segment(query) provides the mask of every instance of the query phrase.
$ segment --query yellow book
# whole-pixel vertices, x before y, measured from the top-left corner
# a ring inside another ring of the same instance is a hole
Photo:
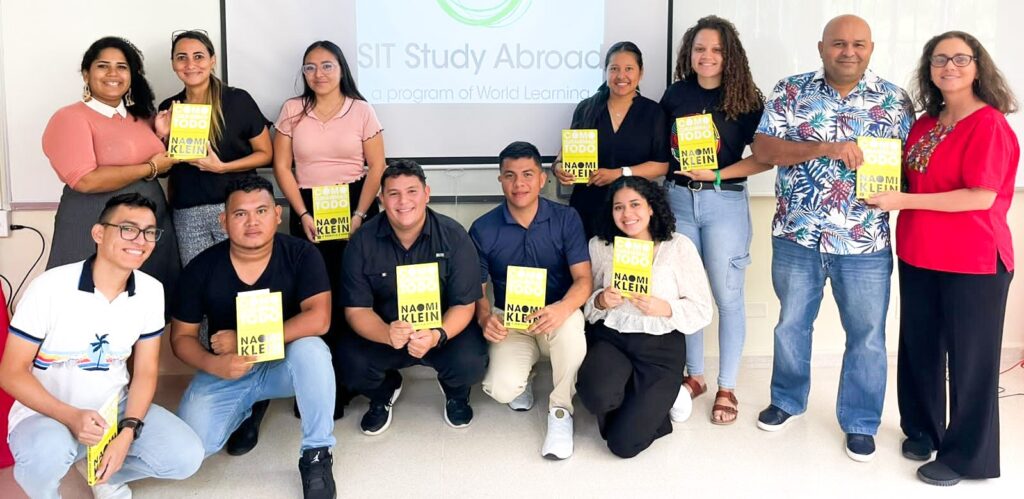
[[[547,279],[547,270],[542,268],[508,266],[506,288],[505,305],[503,321],[505,328],[527,330],[534,321],[526,318],[545,306]]]
[[[284,359],[284,342],[282,300],[281,292],[273,292],[266,289],[239,293],[236,297],[236,331],[238,356],[256,356],[255,362],[261,362]]]
[[[628,298],[634,294],[650,295],[650,291],[654,254],[654,242],[617,236],[614,240],[613,255],[613,268],[612,287],[620,292]]]
[[[207,146],[212,116],[212,106],[207,104],[192,104],[176,103],[172,105],[170,134],[168,142],[168,155],[174,159],[185,160],[203,158],[207,156]]]
[[[437,262],[420,264],[396,266],[396,278],[398,298],[399,320],[412,324],[415,330],[438,328],[442,327],[442,315],[440,301],[440,292],[439,269]]]
[[[713,169],[719,169],[717,157],[718,141],[719,135],[711,114],[702,114],[676,118],[676,127],[678,147],[678,159],[682,171]]]
[[[598,168],[598,138],[596,129],[564,129],[562,133],[562,169],[573,176],[573,183],[580,184],[587,184],[592,173]]]
[[[348,239],[351,231],[351,219],[349,189],[349,184],[340,184],[327,186],[313,187],[312,192],[313,207],[312,212],[316,228],[316,241],[344,240]]]
[[[901,191],[902,160],[902,144],[900,139],[867,137],[863,136],[857,139],[858,147],[862,150],[864,157],[864,162],[857,171],[856,198],[861,199],[866,199],[877,193],[889,191]]]
[[[99,443],[87,447],[87,482],[89,486],[93,486],[101,477],[97,476],[98,468],[101,462],[104,450],[117,434],[118,416],[120,397],[120,389],[110,397],[97,412],[102,416],[106,423],[107,427]]]

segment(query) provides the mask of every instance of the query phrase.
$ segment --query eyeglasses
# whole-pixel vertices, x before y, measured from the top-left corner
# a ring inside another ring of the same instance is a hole
[[[929,58],[931,66],[937,68],[942,68],[946,66],[951,59],[956,67],[966,67],[972,62],[977,60],[977,57],[966,54],[956,54],[952,56],[940,55],[934,55]]]
[[[325,74],[332,74],[337,68],[337,64],[330,62],[324,62],[319,65],[319,69]],[[309,63],[311,64],[305,64],[301,66],[302,72],[307,75],[311,75],[315,73],[318,67],[316,64]]]
[[[141,233],[145,241],[150,242],[157,242],[161,237],[164,231],[163,229],[155,228],[142,229],[133,225],[123,224],[122,225],[107,223],[101,223],[101,225],[108,227],[115,227],[119,229],[120,237],[125,240],[130,241],[136,241]]]
[[[202,29],[180,29],[172,32],[171,37],[172,44],[175,42],[178,36],[183,34],[190,33],[194,33],[201,34],[208,38],[209,38],[209,34],[206,30]]]

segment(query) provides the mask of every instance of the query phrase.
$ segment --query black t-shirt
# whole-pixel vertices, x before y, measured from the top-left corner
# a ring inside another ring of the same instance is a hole
[[[427,208],[427,217],[421,234],[407,251],[399,242],[385,214],[370,218],[352,237],[344,254],[342,279],[344,291],[342,303],[347,307],[372,308],[386,324],[398,320],[397,287],[395,272],[396,266],[402,265],[438,262],[439,268],[441,309],[443,314],[450,306],[472,304],[482,297],[479,259],[474,245],[465,229],[455,220]]]
[[[611,117],[605,106],[598,114],[597,124],[598,142],[598,167],[611,169],[637,165],[648,161],[663,162],[669,161],[670,153],[668,139],[667,120],[660,106],[652,100],[638,95],[634,99],[617,132],[613,130]],[[603,207],[608,187],[579,184],[574,186],[569,204],[578,210],[582,218],[588,239],[593,235],[593,221]],[[594,128],[583,122],[587,101],[583,101],[574,110],[571,129]]]
[[[272,255],[262,275],[251,285],[240,280],[230,259],[229,250],[231,241],[224,241],[209,248],[198,255],[185,267],[178,282],[177,295],[174,306],[173,317],[183,322],[194,324],[200,323],[205,315],[209,322],[209,331],[214,332],[224,329],[236,329],[236,312],[235,299],[238,293],[263,289],[282,293],[282,311],[285,322],[301,312],[300,303],[306,299],[323,292],[330,291],[330,285],[323,260],[316,248],[309,241],[278,233],[274,237]],[[204,337],[201,342],[208,347],[207,341]]]
[[[224,127],[221,139],[217,145],[216,154],[224,162],[234,161],[252,154],[253,150],[249,141],[263,132],[265,128],[271,124],[263,115],[253,98],[244,90],[223,85],[222,89],[221,104],[224,120]],[[182,162],[173,166],[170,173],[169,185],[170,203],[173,208],[179,209],[225,202],[225,189],[233,180],[242,176],[255,174],[255,170],[220,174],[202,171],[192,164]],[[160,103],[159,110],[169,109],[173,101],[185,102],[185,89]]]
[[[720,169],[727,168],[741,160],[745,147],[751,143],[763,112],[763,105],[753,111],[742,114],[734,120],[730,120],[720,108],[722,96],[722,86],[712,89],[703,89],[694,79],[677,81],[666,90],[661,101],[661,106],[670,120],[668,140],[670,145],[676,143],[675,118],[691,115],[710,113],[719,134],[718,161]],[[670,172],[679,171],[678,158],[670,154]],[[736,183],[745,181],[746,177],[722,180],[723,183]],[[688,180],[684,177],[670,173],[668,178]]]

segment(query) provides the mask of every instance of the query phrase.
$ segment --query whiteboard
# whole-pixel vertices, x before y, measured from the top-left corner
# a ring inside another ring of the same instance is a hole
[[[1020,100],[1024,99],[1024,39],[1019,22],[1024,16],[1024,3],[1017,0],[902,0],[898,2],[889,0],[672,0],[672,37],[673,41],[672,68],[683,33],[701,17],[714,14],[732,21],[739,31],[755,81],[766,97],[780,78],[821,68],[817,45],[826,22],[837,15],[854,14],[864,18],[871,26],[875,47],[869,66],[876,74],[907,89],[924,45],[932,36],[951,30],[961,30],[976,36],[986,48]],[[750,178],[751,195],[773,195],[774,172],[769,171]],[[1020,140],[1024,135],[1024,111],[1006,117]],[[1016,183],[1017,189],[1024,188],[1024,166],[1018,165]]]

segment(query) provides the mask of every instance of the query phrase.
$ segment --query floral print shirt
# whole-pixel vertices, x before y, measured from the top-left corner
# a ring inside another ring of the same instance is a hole
[[[784,78],[776,85],[767,103],[756,133],[796,142],[814,141],[823,142],[856,141],[858,136],[906,139],[914,120],[912,101],[904,90],[867,70],[855,88],[844,98],[826,82],[823,70]],[[772,223],[772,235],[824,253],[843,255],[867,254],[888,248],[890,243],[888,214],[867,205],[855,197],[856,173],[841,161],[820,157],[806,162],[778,169],[776,184],[777,209]]]

